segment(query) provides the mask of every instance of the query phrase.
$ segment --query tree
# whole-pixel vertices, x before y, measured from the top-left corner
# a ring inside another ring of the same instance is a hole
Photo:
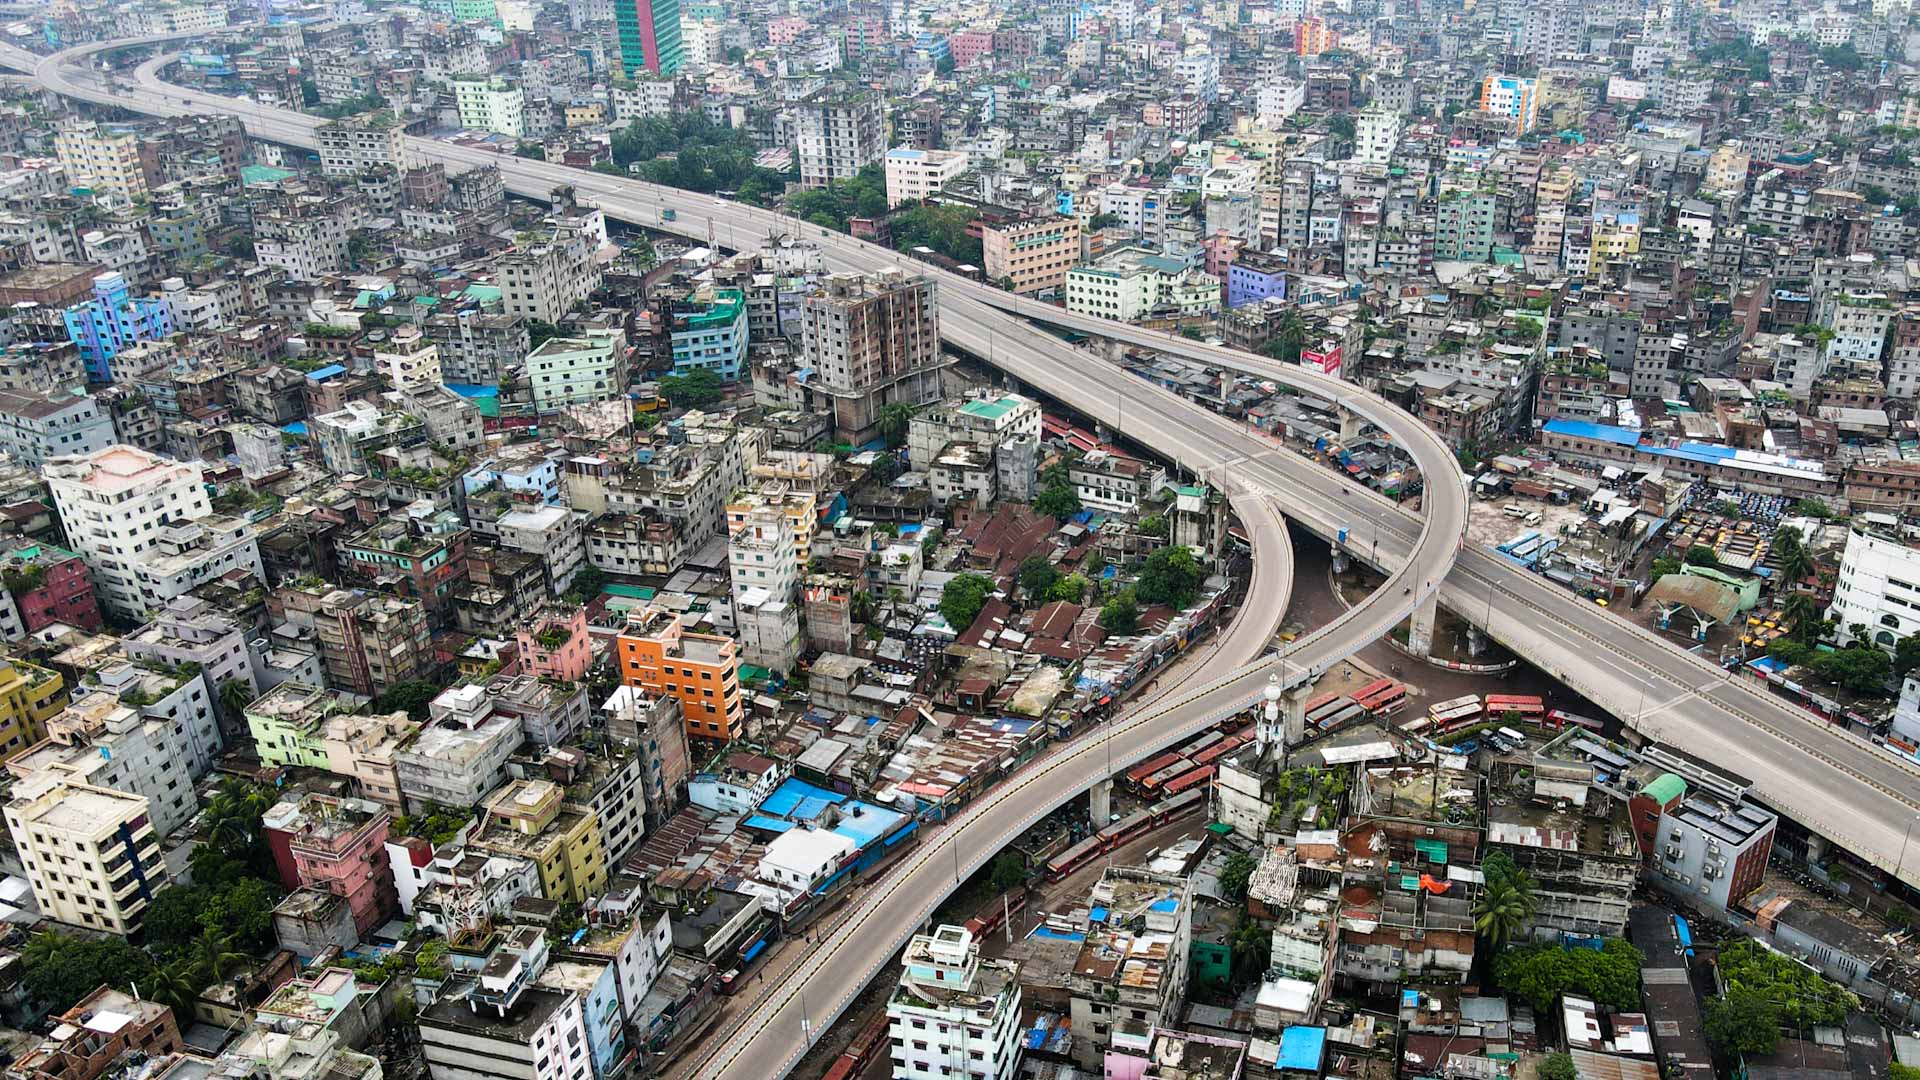
[[[1496,882],[1489,882],[1474,902],[1475,932],[1496,950],[1503,948],[1523,931],[1533,916],[1535,905],[1531,892],[1521,888],[1516,879]]]
[[[1328,129],[1330,134],[1339,139],[1350,142],[1356,137],[1356,123],[1352,116],[1345,114],[1335,115],[1329,122]]]
[[[1639,1001],[1641,954],[1623,939],[1608,938],[1602,949],[1570,948],[1549,944],[1517,945],[1505,949],[1494,958],[1493,973],[1499,988],[1545,1012],[1562,992],[1575,992],[1616,1009],[1634,1009]]]
[[[1251,877],[1258,867],[1258,861],[1251,855],[1237,851],[1226,860],[1219,875],[1219,882],[1223,898],[1236,905],[1245,904]]]
[[[1824,520],[1833,517],[1832,512],[1824,500],[1817,497],[1808,497],[1800,499],[1795,506],[1794,512],[1797,516],[1810,517]]]
[[[1138,626],[1140,611],[1134,592],[1130,590],[1125,590],[1111,599],[1103,606],[1098,619],[1099,624],[1110,633],[1119,636],[1125,636],[1134,633]]]
[[[183,1027],[194,1022],[193,1007],[199,991],[207,984],[197,982],[187,962],[178,962],[155,968],[139,986],[142,994],[172,1010],[178,1023]]]
[[[939,611],[956,633],[964,632],[977,618],[994,586],[993,580],[977,573],[967,572],[956,576],[945,585],[938,606]]]
[[[1920,666],[1920,633],[1900,639],[1896,644],[1892,664],[1892,672],[1894,676],[1903,679],[1911,671]]]
[[[567,596],[572,602],[584,605],[601,595],[607,582],[607,575],[599,568],[583,563],[577,570],[568,589]]]
[[[1269,357],[1285,363],[1298,363],[1307,335],[1307,327],[1295,309],[1289,309],[1275,337],[1262,347],[1261,352]]]
[[[1550,1053],[1544,1057],[1535,1069],[1536,1080],[1578,1080],[1579,1074],[1571,1056],[1566,1053]]]
[[[1814,573],[1815,565],[1814,559],[1802,541],[1800,531],[1792,526],[1782,526],[1775,531],[1772,548],[1777,555],[1782,583],[1790,586],[1803,581]]]
[[[214,891],[208,898],[199,919],[202,930],[213,929],[225,935],[234,946],[251,953],[262,953],[274,945],[273,910],[283,897],[283,891],[275,884],[257,877],[248,877],[234,882],[226,888]]]
[[[1833,682],[1857,694],[1870,695],[1883,693],[1892,669],[1891,659],[1883,649],[1869,643],[1857,643],[1851,646],[1821,655],[1813,663],[1814,671],[1823,678]]]
[[[393,684],[375,699],[374,709],[379,712],[405,711],[414,720],[423,720],[427,718],[431,701],[439,694],[440,689],[435,683],[422,680],[408,680]]]
[[[1085,575],[1076,572],[1062,576],[1048,589],[1045,599],[1050,602],[1061,601],[1078,604],[1085,595],[1090,581]]]
[[[909,428],[909,424],[915,412],[912,406],[901,403],[893,403],[881,408],[876,417],[876,429],[889,448],[897,448],[905,443]]]
[[[1730,1058],[1770,1054],[1776,1049],[1780,1034],[1779,1009],[1763,995],[1751,989],[1729,988],[1728,993],[1707,1000],[1704,1018],[1704,1032],[1710,1043],[1722,1054]]]
[[[1028,871],[1024,859],[1016,852],[1008,850],[1000,853],[992,864],[990,880],[991,886],[996,893],[1004,893],[1024,884],[1028,876]]]
[[[722,400],[725,394],[724,383],[717,372],[704,368],[694,368],[682,374],[664,376],[658,380],[659,388],[673,406],[680,408],[695,409],[706,408]]]
[[[1681,565],[1677,560],[1667,557],[1658,557],[1653,560],[1650,571],[1649,580],[1650,585],[1670,574],[1676,574],[1680,572]]]
[[[1136,595],[1141,602],[1151,605],[1163,604],[1180,610],[1192,603],[1204,578],[1204,571],[1194,559],[1190,549],[1182,546],[1163,548],[1149,556],[1144,565],[1136,586]]]
[[[199,974],[205,977],[208,983],[220,982],[230,972],[246,962],[249,958],[246,953],[231,949],[232,938],[208,926],[193,943],[192,951]]]
[[[1135,530],[1141,535],[1155,538],[1164,539],[1168,533],[1168,526],[1166,518],[1162,515],[1156,514],[1148,514],[1140,519]]]
[[[1034,500],[1033,507],[1037,512],[1051,516],[1062,523],[1081,511],[1082,505],[1075,489],[1071,484],[1052,484],[1043,488]]]
[[[1044,599],[1046,595],[1061,578],[1061,574],[1044,555],[1034,555],[1023,561],[1016,574],[1016,581],[1023,594],[1032,599]]]
[[[1813,631],[1819,626],[1821,620],[1817,605],[1812,597],[1804,593],[1795,593],[1788,596],[1782,606],[1783,618],[1793,626],[1794,637],[1801,643],[1810,644],[1814,635]]]
[[[1718,559],[1713,549],[1707,545],[1695,544],[1688,549],[1684,556],[1684,562],[1688,565],[1710,568],[1718,567]]]
[[[103,983],[127,991],[137,982],[145,982],[154,968],[150,955],[122,938],[81,939],[54,932],[44,932],[33,940],[23,955],[23,984],[31,998],[54,1012],[64,1012]]]
[[[201,886],[174,886],[159,890],[154,896],[143,917],[142,928],[145,947],[157,955],[170,955],[184,949],[201,930],[201,913],[206,906],[211,891]]]

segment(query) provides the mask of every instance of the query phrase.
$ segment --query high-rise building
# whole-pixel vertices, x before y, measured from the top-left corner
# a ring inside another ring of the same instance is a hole
[[[525,134],[525,96],[521,86],[504,78],[475,75],[462,75],[453,80],[460,125],[518,138]]]
[[[622,73],[630,78],[642,70],[663,75],[677,73],[683,62],[679,0],[614,0]]]
[[[792,668],[800,656],[802,642],[796,592],[801,572],[791,525],[779,508],[768,506],[750,510],[737,528],[733,528],[729,541],[729,561],[736,635],[745,661],[782,674]]]
[[[127,202],[145,198],[160,179],[157,142],[144,141],[138,132],[130,128],[105,128],[95,122],[75,122],[63,126],[55,133],[54,150],[72,185]]]
[[[338,177],[354,176],[381,165],[402,171],[406,168],[404,126],[391,112],[377,111],[324,123],[315,129],[316,146],[323,174]]]
[[[886,117],[881,99],[870,91],[841,91],[829,89],[795,105],[795,131],[801,187],[819,188],[833,182],[852,179],[865,165],[881,163],[886,153]]]
[[[1489,75],[1483,81],[1479,109],[1482,113],[1506,118],[1514,135],[1524,135],[1532,129],[1536,121],[1538,112],[1537,83],[1536,79],[1499,75]]]
[[[264,577],[256,535],[246,520],[213,514],[199,464],[182,463],[123,444],[89,454],[54,458],[46,462],[45,475],[71,542],[92,570],[99,599],[109,610],[129,618],[142,617],[205,581],[237,569]]]
[[[56,921],[126,936],[139,931],[143,914],[156,891],[171,881],[145,797],[49,777],[43,782],[17,786],[6,810],[7,823],[42,915]]]
[[[644,689],[652,696],[671,696],[681,700],[687,738],[712,743],[729,741],[743,732],[743,699],[739,682],[738,643],[729,637],[686,632],[677,615],[665,608],[649,607],[629,614],[627,626],[617,639],[618,658],[623,684]]]
[[[682,374],[699,369],[712,370],[724,381],[734,382],[742,375],[749,338],[745,296],[738,288],[715,289],[709,297],[675,304],[670,314],[670,340],[674,374]]]
[[[829,399],[836,428],[846,440],[858,446],[873,437],[881,410],[890,405],[923,406],[939,399],[941,369],[945,365],[940,350],[935,282],[892,267],[875,275],[835,274],[806,299],[801,318],[805,357],[814,370],[813,389]]]
[[[395,388],[404,393],[413,393],[444,385],[437,345],[415,326],[407,325],[393,330],[389,340],[374,347],[375,366],[389,378]]]
[[[139,342],[160,340],[173,332],[172,307],[162,299],[133,296],[123,274],[112,272],[94,277],[91,299],[64,309],[63,316],[69,338],[78,348],[93,381],[112,381],[111,362],[120,352]]]

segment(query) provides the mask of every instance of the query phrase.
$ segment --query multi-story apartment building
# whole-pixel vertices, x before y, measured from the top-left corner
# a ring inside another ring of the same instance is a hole
[[[96,381],[113,381],[112,362],[118,354],[138,343],[161,340],[174,332],[173,309],[164,299],[133,296],[125,276],[116,272],[99,275],[93,279],[91,299],[68,307],[61,313],[69,340],[78,347],[90,377]]]
[[[197,595],[175,597],[155,613],[152,620],[121,639],[121,648],[134,660],[178,668],[188,664],[198,668],[216,703],[222,687],[234,680],[246,688],[249,701],[261,689],[260,666],[263,660],[251,643],[251,627]],[[228,742],[246,729],[243,715],[223,715],[218,719]]]
[[[122,664],[103,669],[101,688],[85,691],[46,723],[47,737],[6,762],[7,771],[19,782],[49,775],[73,783],[114,790],[146,798],[161,836],[171,836],[189,824],[200,807],[192,780],[204,770],[195,769],[182,726],[175,720],[123,704],[119,691],[130,666]]]
[[[495,264],[502,295],[502,307],[506,316],[557,324],[577,304],[585,300],[601,282],[601,267],[595,258],[599,239],[593,231],[557,225],[547,238],[502,254]]]
[[[430,721],[400,748],[394,759],[401,789],[408,806],[417,811],[428,804],[472,807],[507,780],[507,761],[525,739],[518,717],[497,710],[484,685],[472,683],[443,690],[430,705]]]
[[[262,761],[270,765],[296,765],[334,772],[356,783],[362,796],[396,809],[403,803],[394,758],[420,725],[401,712],[383,715],[361,714],[363,698],[291,680],[279,683],[245,708],[246,721]]]
[[[616,641],[623,684],[641,689],[653,697],[672,697],[681,701],[687,739],[718,743],[729,742],[744,732],[744,705],[738,677],[738,644],[727,636],[687,633],[676,614],[663,608],[649,607],[629,614],[627,625]]]
[[[745,293],[735,288],[713,289],[710,295],[673,304],[669,314],[669,337],[674,374],[683,374],[695,370],[711,370],[726,382],[736,381],[743,372],[749,339]]]
[[[797,557],[791,524],[777,507],[760,507],[747,512],[739,527],[730,531],[729,552],[735,630],[745,662],[783,673],[791,669],[800,656],[802,641],[796,591],[802,565]]]
[[[44,471],[69,538],[92,570],[99,599],[107,608],[129,619],[154,611],[202,582],[237,569],[264,576],[257,541],[249,523],[212,513],[199,465],[176,462],[129,446],[116,446],[92,453],[47,461]]]
[[[348,269],[350,222],[340,206],[308,206],[292,212],[272,212],[254,217],[254,257],[261,265],[281,268],[289,278],[302,281],[319,281]]]
[[[533,1080],[590,1080],[595,1075],[582,995],[571,989],[551,989],[538,981],[550,958],[545,936],[538,926],[520,926],[507,931],[476,975],[459,975],[448,980],[435,1001],[420,1012],[418,1019],[423,1054],[431,1080],[484,1080],[506,1074]]]
[[[1019,1061],[1020,988],[1017,965],[1003,960],[982,960],[972,933],[962,926],[942,925],[929,934],[914,935],[906,949],[899,986],[886,1004],[893,1076],[907,1080],[939,1080],[950,1077],[968,1077],[974,1080],[1011,1080]]]
[[[1827,617],[1836,621],[1836,638],[1843,646],[1868,640],[1891,650],[1899,639],[1920,630],[1920,551],[1892,534],[1858,522],[1850,527]]]
[[[966,171],[969,166],[970,156],[963,151],[935,150],[902,147],[889,150],[885,157],[885,179],[888,203],[892,206],[918,202],[935,194]]]
[[[16,787],[5,811],[9,830],[43,916],[63,923],[122,936],[139,933],[144,912],[156,892],[171,882],[145,797],[49,777]]]
[[[863,90],[824,89],[793,107],[795,139],[801,186],[816,189],[837,181],[852,179],[865,165],[881,163],[886,151],[886,120],[882,100],[875,92]]]
[[[1537,79],[1490,74],[1483,80],[1479,99],[1479,112],[1501,118],[1506,122],[1513,136],[1521,136],[1532,130],[1538,116]]]
[[[526,134],[526,100],[523,88],[518,84],[504,78],[484,75],[460,75],[452,79],[459,121],[462,126],[517,138]]]
[[[443,378],[450,384],[498,385],[506,371],[521,362],[531,347],[524,317],[486,314],[474,310],[465,310],[456,314],[431,316],[425,323],[425,333],[439,350]]]
[[[69,390],[43,391],[0,390],[0,450],[33,467],[51,457],[72,454],[88,454],[104,449],[115,442],[112,420],[91,396]]]
[[[8,585],[0,604],[0,635],[11,641],[59,623],[90,631],[101,630],[103,620],[85,562],[76,553],[52,545],[22,541],[0,552],[0,579]]]
[[[316,148],[324,176],[351,177],[373,169],[384,167],[403,172],[406,168],[404,125],[390,112],[378,111],[326,122],[315,129]]]
[[[802,330],[805,356],[813,369],[812,390],[828,399],[837,431],[857,446],[873,437],[881,410],[890,405],[923,406],[939,399],[941,370],[947,365],[940,352],[935,282],[898,270],[887,270],[875,275],[835,274],[805,301]]]
[[[160,182],[156,145],[143,139],[138,131],[124,127],[107,127],[91,121],[74,121],[61,126],[55,133],[54,150],[71,183],[110,197],[123,204],[146,198]]]
[[[426,443],[428,436],[424,422],[418,417],[398,409],[382,409],[366,401],[347,401],[344,409],[313,416],[309,421],[309,432],[329,471],[337,475],[364,475],[370,471],[370,459],[376,452],[391,447],[410,447]]]
[[[1137,868],[1110,866],[1088,896],[1091,907],[1109,912],[1107,920],[1086,926],[1086,947],[1114,961],[1075,969],[1067,979],[1076,1058],[1085,1067],[1094,1067],[1119,1030],[1170,1025],[1179,1012],[1187,990],[1192,919],[1190,887],[1184,878]]]
[[[302,887],[324,890],[345,900],[353,917],[354,926],[363,939],[391,918],[398,909],[398,899],[386,845],[392,819],[391,811],[380,803],[308,794],[289,815],[274,814],[281,827],[267,829],[270,845],[284,841]]]
[[[1080,223],[1076,219],[1064,217],[1035,217],[1003,224],[982,226],[983,268],[987,279],[1024,295],[1062,288],[1070,269],[1082,260],[1082,240]]]
[[[482,823],[468,842],[473,849],[483,853],[526,857],[540,867],[542,894],[552,900],[582,902],[604,891],[608,880],[605,851],[598,820],[589,808],[565,800],[566,789],[547,779],[528,779],[509,782],[484,802]]]
[[[604,401],[622,396],[626,388],[626,351],[624,334],[614,331],[591,331],[581,337],[552,337],[525,357],[525,375],[537,414],[556,412],[567,406]]]

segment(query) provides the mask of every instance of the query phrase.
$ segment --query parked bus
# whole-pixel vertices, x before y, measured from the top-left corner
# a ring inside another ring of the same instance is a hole
[[[1162,793],[1161,789],[1168,783],[1193,767],[1193,762],[1181,755],[1176,761],[1153,774],[1139,785],[1141,792],[1147,795],[1157,795]]]
[[[1348,702],[1344,707],[1317,720],[1316,727],[1322,731],[1330,731],[1368,716],[1368,710],[1363,706],[1354,702]]]
[[[1383,678],[1368,683],[1349,695],[1354,701],[1364,704],[1372,697],[1395,686],[1394,680]]]
[[[1422,716],[1415,719],[1399,729],[1401,733],[1410,736],[1418,735],[1427,731],[1433,724],[1429,717]]]
[[[1356,696],[1356,701],[1375,717],[1386,717],[1396,715],[1404,706],[1407,700],[1407,692],[1404,685],[1397,682],[1370,696]]]
[[[1307,710],[1303,719],[1309,726],[1324,727],[1328,719],[1353,707],[1355,703],[1353,699],[1343,695],[1334,697],[1316,708]]]
[[[1580,727],[1598,733],[1604,730],[1602,721],[1556,709],[1548,711],[1545,715],[1547,725],[1556,731],[1563,730],[1570,725]]]
[[[1155,773],[1181,760],[1182,754],[1176,751],[1169,751],[1130,769],[1123,775],[1128,786],[1137,788],[1140,784]]]
[[[1482,716],[1481,699],[1475,695],[1467,695],[1462,697],[1435,703],[1429,707],[1428,715],[1435,733],[1443,733],[1476,721]]]
[[[1169,795],[1176,795],[1200,788],[1210,782],[1215,773],[1215,768],[1210,765],[1196,768],[1182,775],[1168,785],[1166,789]]]
[[[1539,722],[1544,720],[1545,712],[1543,699],[1537,696],[1511,695],[1490,695],[1486,698],[1485,713],[1489,718],[1500,719],[1511,713],[1517,714],[1523,719]]]
[[[1239,732],[1203,751],[1190,756],[1190,760],[1196,765],[1209,765],[1236,751],[1253,740],[1253,732]]]
[[[1095,835],[1076,844],[1052,858],[1047,865],[1048,880],[1058,881],[1089,863],[1105,849],[1099,835]]]

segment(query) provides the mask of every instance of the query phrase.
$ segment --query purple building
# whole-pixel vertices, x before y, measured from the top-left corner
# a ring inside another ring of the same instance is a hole
[[[1286,298],[1286,276],[1279,260],[1256,253],[1243,252],[1229,265],[1227,283],[1227,307],[1236,308],[1270,297]]]

